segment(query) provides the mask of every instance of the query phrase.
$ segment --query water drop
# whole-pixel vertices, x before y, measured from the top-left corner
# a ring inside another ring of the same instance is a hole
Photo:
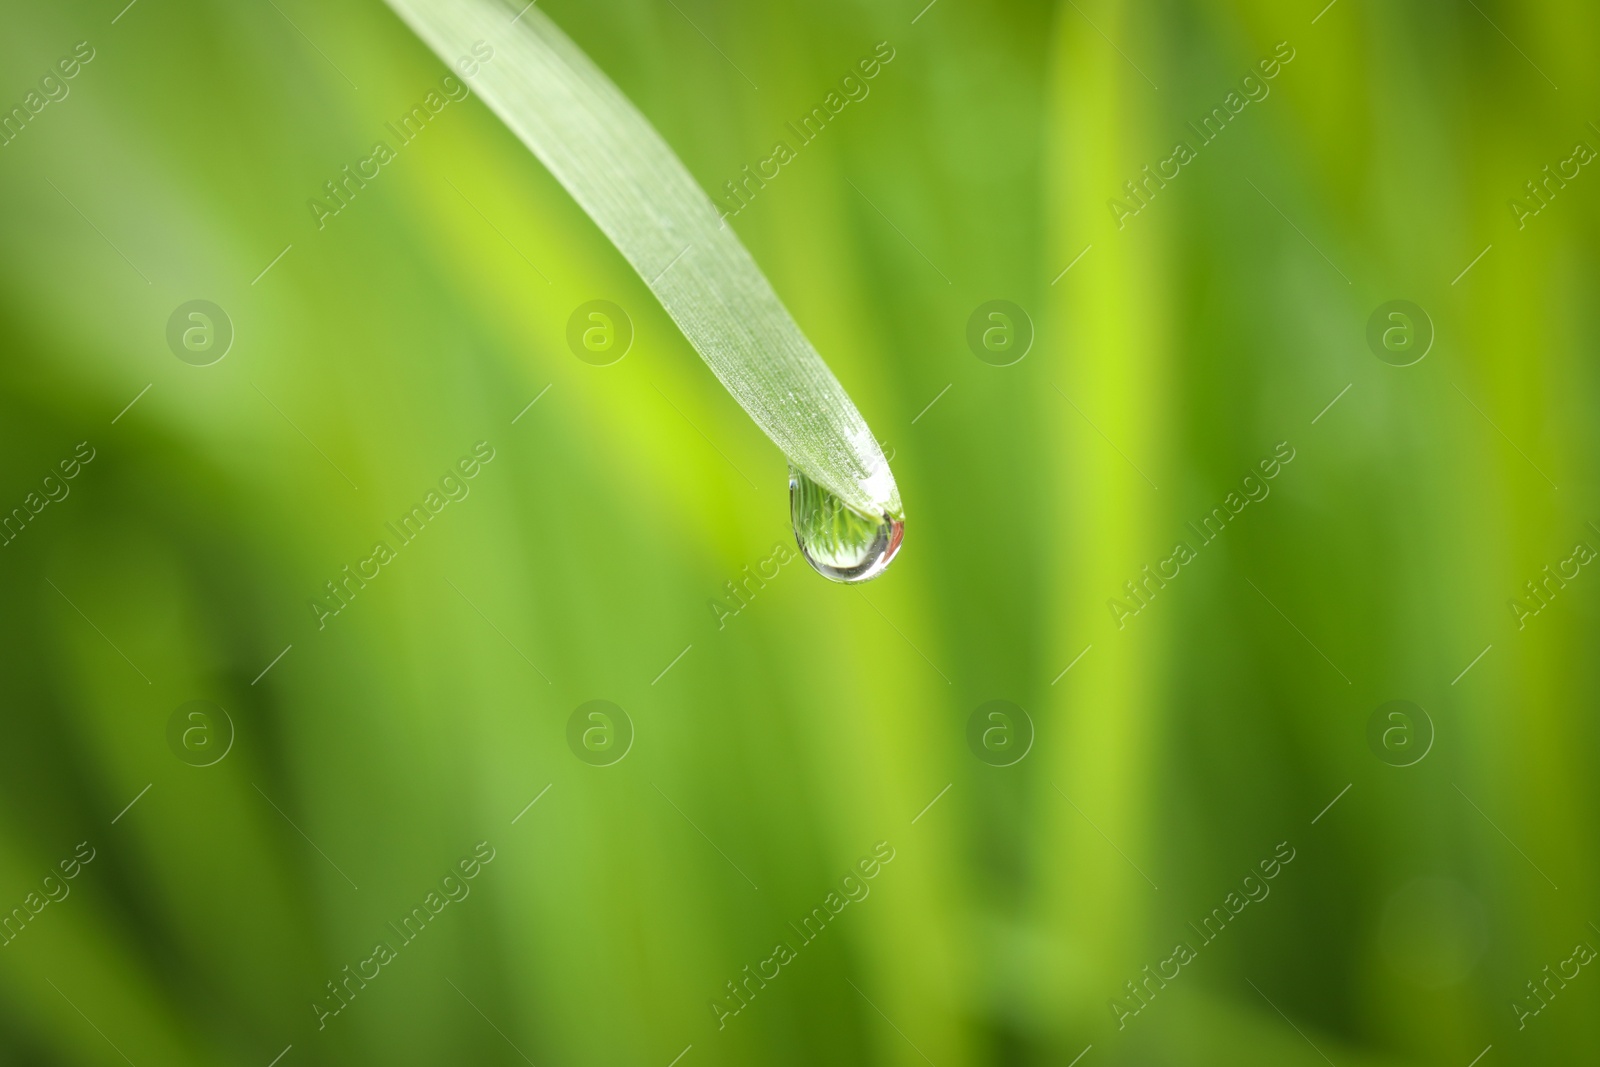
[[[902,544],[904,521],[886,513],[879,517],[864,515],[851,508],[831,492],[791,466],[790,474],[791,517],[796,539],[803,556],[812,567],[826,578],[841,583],[867,582],[884,572]]]

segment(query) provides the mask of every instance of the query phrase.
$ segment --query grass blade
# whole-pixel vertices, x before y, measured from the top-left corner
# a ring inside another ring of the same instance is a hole
[[[438,56],[450,64],[487,42],[495,52],[472,79],[472,88],[558,179],[630,263],[729,392],[796,467],[854,509],[873,516],[903,514],[897,487],[881,448],[852,401],[790,315],[756,263],[661,136],[601,70],[543,13],[534,7],[520,13],[500,0],[387,0]]]

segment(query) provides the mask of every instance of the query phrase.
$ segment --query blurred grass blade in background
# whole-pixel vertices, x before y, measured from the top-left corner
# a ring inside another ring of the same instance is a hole
[[[1590,0],[754,3],[726,0],[500,1],[386,1],[12,3],[0,23],[0,604],[0,1067],[548,1067],[1558,1067],[1600,1063],[1600,565],[1600,133],[1600,6]],[[777,292],[870,421],[917,520],[917,551],[861,596],[792,573],[796,514],[820,562],[848,571],[852,512],[801,467],[785,501],[767,440],[696,362],[674,316],[758,357]],[[732,255],[761,294],[705,287]]]

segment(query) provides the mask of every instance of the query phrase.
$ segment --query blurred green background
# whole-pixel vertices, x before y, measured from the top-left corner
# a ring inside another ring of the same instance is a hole
[[[11,1064],[938,1064],[1576,1064],[1600,1051],[1600,976],[1576,946],[1600,946],[1595,834],[1600,575],[1567,559],[1597,546],[1596,188],[1587,165],[1520,221],[1510,202],[1599,137],[1595,7],[1572,0],[1346,0],[754,5],[691,0],[540,3],[652,119],[708,191],[736,178],[883,41],[895,58],[732,222],[892,454],[908,514],[907,546],[884,580],[854,591],[787,563],[720,627],[712,602],[789,540],[784,466],[601,235],[478,99],[450,104],[404,148],[387,131],[448,72],[381,3],[99,1],[5,7],[0,107],[28,111],[1,151],[0,509],[24,508],[0,553],[5,724],[0,751],[0,1062]],[[495,458],[322,629],[311,606],[481,441]],[[567,316],[594,298],[626,308],[637,337],[621,362],[596,368],[567,350]],[[995,368],[967,348],[967,318],[991,298],[1024,307],[1037,334],[1026,359]],[[1394,298],[1424,307],[1437,336],[1421,362],[1397,368],[1368,349],[1368,316]],[[168,318],[195,298],[221,306],[236,334],[224,359],[195,367],[168,348]],[[573,709],[596,698],[624,708],[635,736],[619,763],[591,766],[566,741]],[[1026,709],[1033,744],[1009,767],[967,744],[973,710],[996,698]],[[1210,545],[1189,530],[1284,441],[1295,457]],[[1284,41],[1294,57],[1209,145],[1190,130]],[[320,230],[307,202],[382,139],[398,154]],[[810,944],[794,928],[882,841],[894,857]],[[1119,229],[1110,201],[1184,140],[1198,155]],[[1132,618],[1107,605],[1183,539],[1198,554]],[[488,862],[413,940],[397,928],[477,847]],[[784,941],[797,953],[741,1010],[729,989]],[[1389,736],[1368,723],[1390,699],[1422,707]],[[94,56],[67,81],[39,84],[80,41]],[[1197,953],[1163,986],[1157,974],[1182,941]],[[1238,912],[1209,944],[1198,927],[1216,907]],[[220,705],[185,741],[182,705]],[[1273,856],[1293,855],[1269,883],[1243,880]]]

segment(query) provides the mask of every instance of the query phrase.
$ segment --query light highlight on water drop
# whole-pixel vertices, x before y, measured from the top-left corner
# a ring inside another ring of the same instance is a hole
[[[791,518],[797,542],[803,556],[816,571],[833,581],[844,583],[858,583],[870,580],[883,573],[898,552],[903,538],[904,520],[887,514],[877,517],[864,515],[850,508],[831,492],[791,467],[790,472]]]

